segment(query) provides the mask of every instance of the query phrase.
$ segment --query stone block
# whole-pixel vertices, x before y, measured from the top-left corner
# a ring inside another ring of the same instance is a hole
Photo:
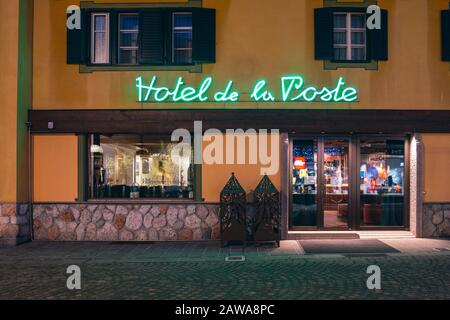
[[[113,220],[113,223],[117,230],[120,230],[124,228],[126,221],[126,216],[121,214],[119,214],[115,216]]]
[[[48,229],[48,239],[52,241],[58,240],[59,236],[60,236],[60,232],[58,226],[55,224]]]
[[[97,231],[96,225],[92,223],[91,223],[87,225],[86,230],[85,236],[85,240],[92,241],[98,240],[96,235]]]
[[[193,231],[190,229],[184,228],[186,229],[182,229],[179,233],[179,235],[178,239],[184,241],[189,241],[193,240]]]
[[[104,220],[110,222],[112,222],[114,218],[114,212],[106,208],[103,208],[102,211],[102,215]]]
[[[196,214],[201,220],[205,220],[209,213],[207,207],[203,205],[200,205],[197,207]]]
[[[6,216],[0,216],[0,225],[5,225],[10,223],[10,217]]]
[[[198,216],[194,215],[189,215],[191,216],[186,217],[185,222],[185,226],[192,229],[200,228],[201,224],[201,220]]]
[[[75,218],[72,212],[68,208],[61,212],[60,210],[59,220],[60,219],[67,223],[75,221]]]
[[[219,223],[219,221],[218,216],[214,213],[212,211],[206,219],[206,222],[209,227],[213,227]]]
[[[138,209],[140,213],[144,215],[145,214],[146,214],[150,211],[151,207],[150,205],[142,205],[142,207],[141,205],[139,209]]]
[[[165,214],[161,214],[153,220],[153,228],[157,229],[155,230],[160,230],[167,225],[167,219]]]
[[[147,213],[144,218],[143,224],[144,224],[145,229],[150,229],[152,226],[154,217],[153,216],[151,213]]]
[[[125,206],[121,205],[119,205],[118,207],[117,205],[116,212],[115,210],[116,215],[126,215],[124,216],[128,215],[128,210]]]
[[[147,231],[145,230],[140,230],[136,232],[135,233],[135,240],[140,241],[146,241],[147,239]]]
[[[159,236],[157,230],[156,230],[152,228],[153,229],[148,230],[147,235],[147,239],[151,241],[155,241],[159,240]]]
[[[84,240],[85,235],[86,231],[86,226],[82,224],[79,224],[76,228],[75,232],[76,238],[76,240]]]
[[[127,216],[126,223],[127,224],[125,224],[127,228],[133,231],[136,231],[140,229],[142,225],[143,221],[143,219],[142,214],[138,211],[133,211]]]
[[[162,229],[161,229],[159,233],[159,240],[164,241],[168,241],[177,240],[177,235],[176,231],[171,228],[167,227]]]
[[[132,232],[125,229],[124,229],[120,232],[119,239],[121,241],[132,241],[134,238],[134,234]]]
[[[12,217],[10,216],[15,216],[17,211],[17,206],[16,204],[6,203],[1,205],[2,209],[1,214],[2,212],[2,216],[7,216]]]
[[[161,213],[160,208],[159,206],[153,206],[150,211],[150,212],[154,217],[158,217]]]
[[[92,215],[93,215],[92,211],[86,209],[81,212],[80,221],[82,223],[86,225],[92,222]]]
[[[119,239],[118,233],[117,229],[113,226],[113,224],[108,222],[100,229],[97,230],[97,239],[95,240],[104,241],[114,241]]]
[[[19,233],[19,226],[14,224],[8,224],[4,225],[0,225],[0,237],[9,238],[17,237]]]
[[[44,228],[47,229],[49,229],[53,224],[53,216],[46,211],[42,214],[41,213],[40,219]]]
[[[170,227],[171,226],[172,226],[177,222],[178,218],[178,209],[175,207],[170,207],[167,212],[167,221]]]

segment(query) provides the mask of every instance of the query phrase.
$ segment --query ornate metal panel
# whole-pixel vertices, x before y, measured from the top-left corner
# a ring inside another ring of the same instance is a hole
[[[254,195],[254,203],[256,211],[254,222],[254,241],[276,241],[279,246],[281,228],[280,227],[281,216],[280,199],[280,194],[267,175],[265,175],[255,190]]]
[[[220,194],[220,216],[221,234],[222,244],[231,241],[240,241],[245,242],[247,233],[246,230],[246,195],[245,191],[240,184],[233,173],[231,177]]]

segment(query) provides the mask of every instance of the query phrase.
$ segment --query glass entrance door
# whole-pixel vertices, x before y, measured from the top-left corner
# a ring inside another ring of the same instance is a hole
[[[340,140],[324,140],[323,172],[323,186],[324,190],[323,207],[323,224],[324,228],[348,228],[349,216],[349,195],[350,191],[349,166],[349,140],[344,139]]]
[[[292,138],[291,143],[291,164],[290,175],[292,179],[290,215],[290,227],[294,230],[338,230],[361,229],[396,229],[401,230],[409,227],[408,204],[409,180],[409,145],[406,138],[398,137],[386,137],[379,135],[355,136],[332,137]]]
[[[350,188],[349,169],[350,165],[349,160],[350,139],[329,139],[318,138],[314,139],[294,139],[292,145],[292,191],[291,214],[291,227],[303,229],[349,229],[349,200]]]
[[[292,153],[293,157],[292,162],[292,198],[291,225],[294,227],[318,227],[318,222],[320,209],[318,181],[318,139],[312,139],[310,140],[294,140],[293,143]]]

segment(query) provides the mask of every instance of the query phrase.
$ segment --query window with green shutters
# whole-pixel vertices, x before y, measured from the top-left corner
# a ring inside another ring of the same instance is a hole
[[[84,9],[82,13],[83,26],[81,30],[67,30],[67,63],[98,67],[105,67],[118,66],[122,67],[157,66],[190,66],[208,63],[215,63],[216,50],[215,46],[216,38],[216,18],[215,9],[197,8],[150,8],[133,10],[129,8],[123,10],[117,9],[102,9],[101,11]]]
[[[367,56],[367,44],[366,40],[365,15],[361,13],[336,12],[333,16],[333,59],[337,61],[365,61]]]
[[[141,32],[140,41],[140,47],[139,62],[143,65],[162,65],[166,62],[164,50],[165,38],[163,15],[163,11],[158,9],[141,11],[140,15],[140,19],[139,23]]]
[[[381,29],[377,29],[371,30],[366,27],[366,23],[368,16],[364,7],[327,7],[315,9],[314,13],[315,17],[315,59],[333,62],[358,63],[369,63],[372,61],[382,61],[388,59],[388,14],[386,10],[381,10]]]

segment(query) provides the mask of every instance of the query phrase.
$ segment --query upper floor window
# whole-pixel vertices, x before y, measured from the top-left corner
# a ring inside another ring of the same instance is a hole
[[[314,11],[314,19],[315,59],[325,61],[329,66],[333,64],[340,67],[349,67],[352,65],[358,67],[366,67],[373,62],[388,60],[388,12],[382,8],[381,13],[381,29],[368,29],[366,22],[368,18],[366,11],[367,8],[363,6],[351,6],[350,3],[348,7],[332,7],[316,8]]]
[[[138,63],[138,50],[139,18],[138,14],[125,14],[119,14],[119,35],[118,58],[118,64],[128,64],[130,65]]]
[[[109,14],[105,13],[96,13],[92,15],[92,24],[91,28],[92,32],[91,39],[91,63],[96,64],[108,64],[110,60],[109,49]]]
[[[173,42],[172,59],[175,64],[192,64],[192,41],[193,37],[192,30],[192,13],[177,13],[179,12],[173,14]]]
[[[192,66],[198,64],[215,62],[216,22],[215,9],[199,8],[159,8],[119,9],[88,9],[82,9],[82,30],[67,30],[67,64],[91,65],[100,66],[99,71],[104,66],[119,66],[123,67],[130,66],[134,68],[141,66]]]
[[[333,36],[334,60],[339,61],[351,60],[356,61],[362,61],[366,60],[366,29],[365,14],[357,13],[334,13],[333,26]]]

